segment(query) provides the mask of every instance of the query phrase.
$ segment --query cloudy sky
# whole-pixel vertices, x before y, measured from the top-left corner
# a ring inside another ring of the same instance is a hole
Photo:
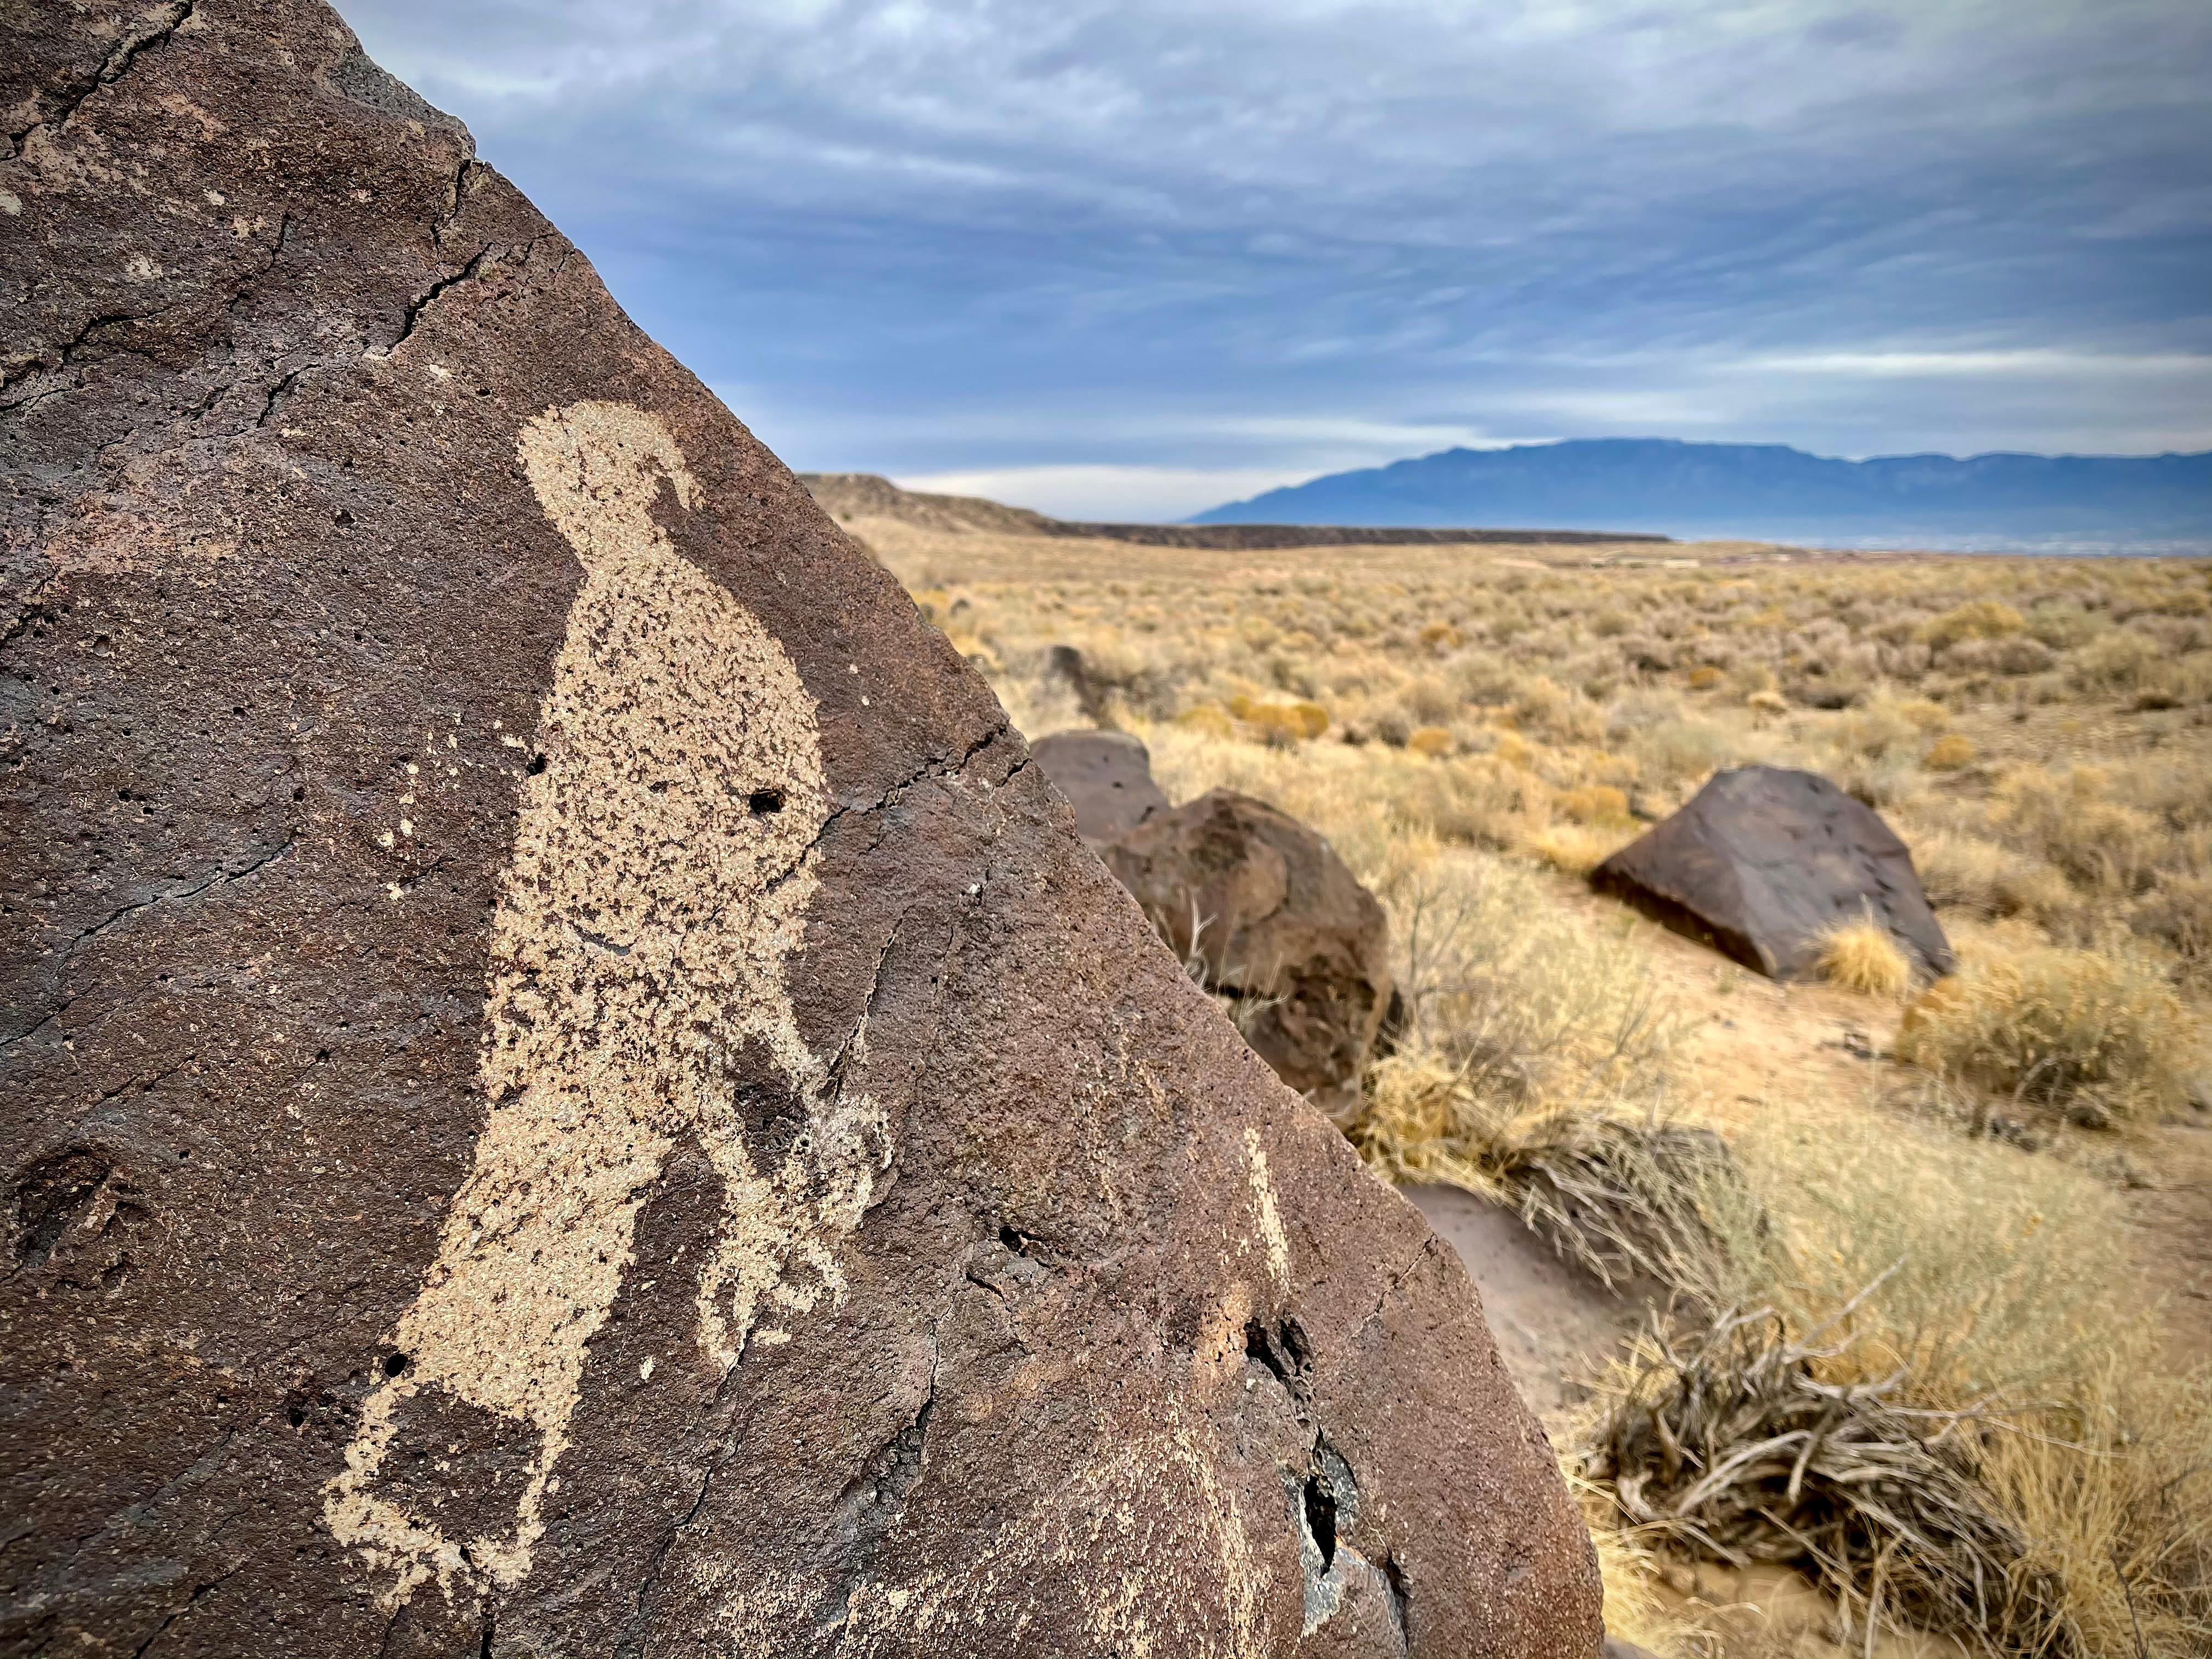
[[[483,156],[519,182],[592,258],[621,301],[796,468],[866,470],[1081,516],[1175,517],[1280,483],[1462,444],[1620,434],[1788,442],[1825,454],[2212,449],[2212,6],[2197,0],[340,0],[379,61],[470,124]]]

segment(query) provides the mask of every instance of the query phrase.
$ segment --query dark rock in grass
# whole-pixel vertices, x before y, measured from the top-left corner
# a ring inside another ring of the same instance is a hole
[[[1170,809],[1168,799],[1151,775],[1148,750],[1141,741],[1130,734],[1109,731],[1077,731],[1052,734],[1030,745],[1035,761],[1073,810],[1078,832],[1086,842],[1106,842]]]
[[[1826,929],[1869,915],[1887,927],[1923,975],[1949,973],[1954,961],[1905,846],[1874,810],[1815,773],[1753,765],[1717,773],[1682,809],[1596,866],[1592,882],[1772,979],[1789,980],[1814,969]]]
[[[1109,725],[1109,688],[1101,684],[1080,648],[1062,643],[1050,646],[1044,658],[1042,678],[1048,684],[1057,682],[1073,700],[1082,718],[1101,727]]]
[[[1231,1033],[1090,854],[985,686],[744,428],[617,308],[585,258],[435,112],[374,68],[332,12],[304,0],[0,9],[0,218],[9,301],[0,311],[0,1132],[9,1261],[0,1279],[0,1651],[159,1656],[1323,1654],[1588,1655],[1598,1642],[1598,1589],[1585,1534],[1450,1253]]]

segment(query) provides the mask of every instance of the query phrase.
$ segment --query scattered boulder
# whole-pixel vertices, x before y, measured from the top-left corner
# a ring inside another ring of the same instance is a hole
[[[1825,929],[1868,915],[1887,927],[1922,973],[1933,976],[1950,972],[1954,960],[1904,844],[1871,808],[1817,774],[1787,769],[1753,765],[1717,773],[1684,807],[1595,867],[1591,881],[1771,978],[1788,981],[1814,969]]]
[[[1233,792],[1217,791],[1157,815],[1099,849],[1106,866],[1137,900],[1170,946],[1188,963],[1202,965],[1208,988],[1240,1004],[1237,1022],[1249,1042],[1283,1080],[1340,1119],[1358,1105],[1359,1078],[1394,1002],[1386,918],[1380,906],[1318,833],[1267,804]]]
[[[1151,775],[1148,750],[1139,738],[1119,732],[1100,730],[1059,732],[1042,738],[1030,745],[1035,761],[1072,806],[1079,835],[1091,843],[1107,842],[1170,809],[1168,799]]]
[[[1048,684],[1058,682],[1073,700],[1082,718],[1102,728],[1109,724],[1108,689],[1098,682],[1081,649],[1061,642],[1050,647],[1045,655],[1042,677]]]
[[[1585,1533],[1451,1252],[1237,1040],[1091,855],[987,688],[763,446],[616,307],[584,257],[314,0],[134,8],[13,5],[0,15],[0,181],[12,303],[0,313],[0,1129],[8,1232],[0,1355],[0,1650],[187,1655],[731,1654],[1589,1655],[1599,1643],[1599,1589]]]

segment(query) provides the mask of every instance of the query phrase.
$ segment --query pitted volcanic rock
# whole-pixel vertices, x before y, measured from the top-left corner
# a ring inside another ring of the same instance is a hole
[[[1030,746],[1037,765],[1069,803],[1079,833],[1087,842],[1108,842],[1170,809],[1168,799],[1151,775],[1149,754],[1140,739],[1122,732],[1098,730],[1061,732],[1040,739]]]

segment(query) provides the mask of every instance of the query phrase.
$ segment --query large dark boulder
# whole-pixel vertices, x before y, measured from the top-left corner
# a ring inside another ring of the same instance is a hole
[[[1358,1106],[1360,1074],[1374,1048],[1394,998],[1387,919],[1380,906],[1318,833],[1267,803],[1231,791],[1214,791],[1179,808],[1159,813],[1099,849],[1106,866],[1133,894],[1176,954],[1201,971],[1206,988],[1231,1001],[1245,1038],[1284,1080],[1340,1121]]]
[[[1814,967],[1825,929],[1868,915],[1885,926],[1924,974],[1950,972],[1954,958],[1903,842],[1870,807],[1813,772],[1752,765],[1717,773],[1682,809],[1596,866],[1592,881],[1772,979],[1790,980]]]
[[[1170,801],[1151,775],[1149,752],[1140,739],[1124,732],[1100,730],[1063,732],[1038,739],[1030,746],[1035,761],[1073,809],[1079,834],[1088,842],[1109,841],[1170,810]]]
[[[9,1264],[0,1280],[0,1651],[270,1659],[534,1655],[1591,1654],[1599,1596],[1586,1536],[1449,1249],[1239,1042],[1088,853],[984,684],[747,431],[619,311],[581,254],[311,0],[87,8],[17,3],[0,10],[0,1126]]]

